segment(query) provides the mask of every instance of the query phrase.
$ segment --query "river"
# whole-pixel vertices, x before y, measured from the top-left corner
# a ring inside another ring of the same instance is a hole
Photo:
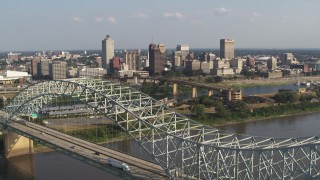
[[[94,167],[58,152],[48,152],[44,153],[39,153],[31,155],[25,155],[11,158],[7,160],[0,159],[0,179],[9,180],[69,180],[77,179],[78,180],[86,180],[90,179],[99,180],[105,180],[109,179],[116,180],[120,180],[121,178],[108,173],[104,171]]]
[[[265,86],[261,86],[245,87],[241,88],[243,95],[247,96],[249,95],[262,94],[266,94],[277,93],[279,89],[285,89],[298,90],[298,86],[297,86],[293,84],[288,84],[284,85],[279,85]]]
[[[31,155],[27,155],[11,158],[7,160],[3,159],[0,159],[0,179],[11,180],[24,180],[35,179],[39,180],[43,179],[50,180],[57,180],[55,179],[66,180],[74,179],[81,180],[94,179],[96,180],[115,179],[120,179],[120,177],[115,176],[77,160],[58,152],[49,152],[45,153],[39,153]],[[218,128],[228,131],[243,134],[262,136],[291,137],[312,136],[319,135],[320,123],[319,117],[320,113],[312,113],[314,114],[309,114],[290,117],[278,118],[261,121],[244,123],[224,126]],[[125,144],[127,152],[132,153],[136,155],[141,154],[141,149],[140,151],[136,142],[126,142],[128,141],[115,144],[109,145],[114,148],[119,146],[119,144]],[[255,91],[250,91],[250,88],[244,89],[243,92],[261,94],[276,92],[279,87],[268,86],[260,88],[257,86]],[[294,85],[288,87],[280,86],[284,89],[288,89]],[[267,87],[268,91],[265,90]]]

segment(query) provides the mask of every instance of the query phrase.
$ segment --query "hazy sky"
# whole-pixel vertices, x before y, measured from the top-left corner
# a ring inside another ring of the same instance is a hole
[[[0,51],[43,50],[68,50],[77,49],[82,50],[101,49],[101,41],[108,33],[115,42],[115,48],[147,48],[149,43],[163,43],[169,48],[173,48],[178,44],[189,44],[190,48],[219,48],[219,38],[231,38],[235,40],[237,48],[320,48],[320,15],[319,11],[320,5],[320,0],[112,0],[4,0],[0,0]]]

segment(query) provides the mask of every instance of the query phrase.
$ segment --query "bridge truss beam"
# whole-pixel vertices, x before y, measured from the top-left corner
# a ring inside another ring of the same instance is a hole
[[[201,124],[173,111],[163,104],[145,94],[126,86],[108,81],[91,79],[73,79],[64,81],[45,81],[29,86],[14,97],[6,109],[10,116],[21,115],[29,116],[47,105],[58,96],[66,95],[83,101],[95,112],[102,114],[109,118],[126,132],[130,137],[138,142],[164,170],[172,178],[178,176],[186,178],[211,179],[287,179],[316,177],[320,175],[319,137],[297,138],[275,138],[257,137],[227,133]]]

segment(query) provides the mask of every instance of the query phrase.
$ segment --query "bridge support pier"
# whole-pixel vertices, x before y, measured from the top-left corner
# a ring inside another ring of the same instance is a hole
[[[14,157],[16,156],[28,154],[32,154],[33,152],[33,141],[14,132],[4,129],[2,132],[3,132],[4,141],[4,154],[6,158]]]
[[[208,89],[208,97],[211,97],[213,94],[213,90],[212,89]]]
[[[173,83],[173,95],[177,95],[178,93],[178,84],[177,83]]]
[[[197,96],[197,87],[192,87],[192,98],[196,98]]]

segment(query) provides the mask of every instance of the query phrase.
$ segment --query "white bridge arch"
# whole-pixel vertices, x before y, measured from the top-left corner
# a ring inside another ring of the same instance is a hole
[[[15,96],[6,107],[6,111],[10,116],[19,115],[30,115],[37,112],[42,106],[51,101],[54,96],[67,95],[78,99],[90,105],[98,114],[103,114],[124,130],[128,135],[139,143],[164,170],[168,176],[173,178],[180,176],[185,178],[212,179],[291,179],[299,178],[310,179],[320,176],[320,154],[319,147],[320,141],[318,136],[302,138],[276,138],[258,137],[228,133],[201,124],[173,111],[163,104],[137,90],[121,84],[103,80],[91,79],[72,79],[63,81],[47,81],[39,82],[28,87]]]

